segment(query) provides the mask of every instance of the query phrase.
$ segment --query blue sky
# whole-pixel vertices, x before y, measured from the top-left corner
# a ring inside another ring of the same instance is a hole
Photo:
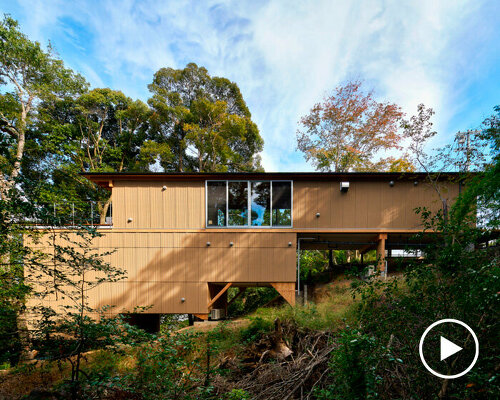
[[[438,134],[434,144],[439,145],[450,141],[456,131],[477,127],[500,102],[500,1],[423,0],[413,1],[355,1],[327,0],[307,1],[156,1],[0,0],[0,11],[11,15],[20,22],[22,30],[32,38],[45,44],[50,40],[66,64],[83,74],[93,87],[108,87],[121,90],[128,96],[146,101],[149,94],[147,88],[155,71],[162,67],[183,68],[189,61],[205,66],[211,75],[227,77],[238,84],[265,141],[263,164],[267,171],[312,171],[295,148],[297,121],[317,102],[337,85],[347,79],[360,78],[375,91],[380,100],[396,102],[410,115],[421,102],[436,110],[435,124]]]

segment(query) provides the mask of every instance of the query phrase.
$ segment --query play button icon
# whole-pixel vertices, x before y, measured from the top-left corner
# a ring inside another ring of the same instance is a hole
[[[442,336],[440,336],[440,361],[442,361],[451,356],[462,350],[463,348],[455,344]]]
[[[463,322],[455,319],[442,319],[431,324],[424,332],[420,340],[419,347],[419,352],[421,360],[426,369],[434,375],[444,379],[453,379],[463,376],[471,370],[477,361],[479,354],[479,345],[477,337],[471,328]]]

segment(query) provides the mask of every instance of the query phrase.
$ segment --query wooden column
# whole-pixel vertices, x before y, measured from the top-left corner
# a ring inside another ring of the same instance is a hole
[[[378,262],[377,267],[378,271],[383,272],[385,269],[385,242],[387,238],[387,234],[380,234],[378,235],[377,254],[377,258]]]

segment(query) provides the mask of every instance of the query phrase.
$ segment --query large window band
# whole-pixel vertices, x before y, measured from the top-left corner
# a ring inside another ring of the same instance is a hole
[[[206,187],[207,227],[292,227],[292,181],[206,181]]]

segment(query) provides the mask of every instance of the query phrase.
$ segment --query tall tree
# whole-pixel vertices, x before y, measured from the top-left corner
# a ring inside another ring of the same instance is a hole
[[[300,127],[297,133],[297,141],[298,149],[303,152],[307,161],[311,161],[317,170],[339,172],[373,170],[387,164],[384,160],[378,166],[373,159],[379,151],[391,149],[399,149],[402,136],[398,130],[400,120],[403,114],[399,106],[391,103],[381,103],[376,101],[372,92],[364,92],[360,81],[352,81],[336,88],[333,94],[325,98],[323,102],[315,105],[308,114],[300,120]]]
[[[61,60],[55,57],[52,48],[42,49],[39,43],[29,40],[26,35],[19,31],[17,21],[6,15],[0,24],[0,143],[2,148],[0,156],[0,196],[6,196],[10,189],[21,172],[22,160],[25,153],[26,138],[27,130],[37,116],[36,110],[39,102],[51,99],[70,97],[83,92],[86,88],[87,84],[82,76],[66,68]]]
[[[263,142],[256,125],[251,119],[251,115],[238,87],[235,83],[223,78],[210,76],[206,69],[191,62],[183,69],[163,68],[156,72],[152,83],[148,86],[152,96],[148,102],[152,109],[150,142],[148,148],[155,156],[153,161],[158,161],[164,170],[177,171],[197,171],[201,172],[218,171],[243,171],[261,169],[258,153],[263,149]]]
[[[77,174],[83,172],[112,172],[135,171],[148,167],[140,162],[141,150],[146,134],[149,111],[148,106],[139,100],[135,101],[118,91],[105,88],[92,90],[74,99],[65,99],[42,103],[39,109],[39,117],[33,141],[27,145],[33,148],[33,157],[28,157],[32,163],[30,173],[46,174],[52,177],[52,182],[59,190],[47,190],[47,194],[61,196],[73,202],[98,201],[98,210],[103,224],[111,200],[107,191],[97,189],[89,182]],[[58,200],[50,197],[49,202]]]

